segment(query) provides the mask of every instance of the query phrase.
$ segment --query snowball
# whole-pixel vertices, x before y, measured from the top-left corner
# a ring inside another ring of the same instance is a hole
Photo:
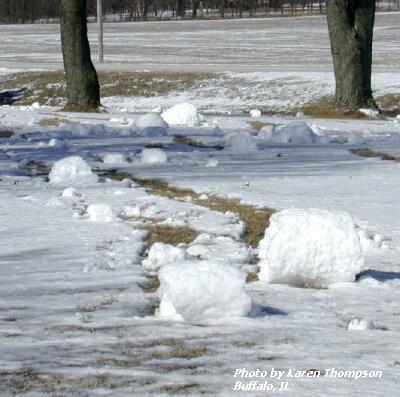
[[[250,109],[250,113],[249,111],[251,117],[253,118],[257,118],[261,117],[261,111],[258,109],[252,109],[251,111]]]
[[[313,209],[304,210],[300,209],[288,209],[272,215],[264,238],[259,245],[260,269],[259,279],[274,283],[280,283],[298,286],[326,286],[333,283],[354,281],[355,277],[362,269],[364,264],[360,240],[351,217],[348,213]]]
[[[162,267],[159,272],[160,286],[158,293],[161,301],[157,315],[164,317],[170,317],[181,320],[195,321],[244,316],[248,314],[251,308],[251,301],[245,290],[246,274],[236,268],[223,264],[204,261],[191,261]]]
[[[192,127],[198,125],[200,121],[200,118],[197,111],[197,108],[193,105],[189,103],[183,103],[174,106],[168,109],[160,115],[168,124],[173,125],[182,125]]]
[[[65,189],[64,190],[61,195],[62,197],[66,198],[81,197],[82,195],[81,193],[74,188],[73,187],[69,187]]]
[[[146,270],[150,272],[154,272],[158,271],[161,267],[167,264],[172,264],[182,262],[190,257],[189,256],[184,249],[169,244],[165,244],[160,242],[157,242],[151,246],[148,254],[148,258],[142,261],[142,265]]]
[[[141,155],[141,162],[145,164],[158,164],[167,163],[168,159],[167,155],[163,150],[155,148],[150,148],[152,149],[143,149]]]
[[[218,166],[219,165],[219,161],[216,159],[211,159],[206,163],[206,167],[213,168]]]
[[[317,142],[318,135],[314,133],[312,129],[304,122],[300,121],[294,121],[287,125],[276,130],[272,135],[271,133],[270,141],[274,143],[287,144],[287,143],[298,144],[309,144]]]
[[[142,136],[150,137],[161,136],[165,136],[168,134],[168,130],[169,126],[161,116],[155,113],[149,113],[142,116],[136,120],[135,125],[138,130]]]
[[[257,143],[255,139],[254,139],[252,135],[246,132],[241,132],[243,133],[238,133],[232,134],[228,136],[225,142],[225,150],[236,152],[240,152],[257,151]]]
[[[48,146],[51,147],[58,147],[63,146],[63,143],[59,140],[54,138],[52,139],[48,142]]]
[[[108,153],[104,155],[102,159],[104,164],[113,165],[120,165],[127,164],[127,160],[125,154],[121,153]]]
[[[101,203],[93,203],[95,204],[90,204],[87,209],[88,217],[89,220],[99,222],[111,222],[115,220],[115,216],[111,206],[109,204]]]
[[[358,331],[367,330],[372,330],[376,328],[374,323],[370,320],[364,319],[359,319],[355,318],[350,321],[348,325],[348,330],[354,330]]]
[[[125,206],[122,211],[121,214],[121,216],[126,217],[124,218],[140,217],[142,213],[142,210],[140,206],[138,205],[134,206]]]
[[[374,118],[379,118],[379,112],[378,110],[368,109],[359,109],[359,112],[367,116],[367,117]]]
[[[299,111],[299,112],[296,113],[295,117],[298,118],[303,118],[305,116],[304,112]]]
[[[62,184],[71,185],[85,185],[98,182],[98,176],[93,173],[90,167],[81,157],[77,156],[71,156],[55,162],[53,166],[49,175],[49,179],[50,183]]]

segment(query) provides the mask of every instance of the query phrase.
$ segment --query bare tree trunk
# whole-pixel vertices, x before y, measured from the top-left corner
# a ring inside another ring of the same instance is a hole
[[[372,52],[373,32],[375,13],[375,0],[328,0],[327,5],[327,16],[336,83],[336,103],[341,107],[353,109],[363,107],[370,107],[377,108],[373,99],[371,86]]]
[[[87,34],[86,7],[86,0],[61,0],[61,37],[65,72],[66,76],[68,101],[66,106],[66,110],[75,111],[92,111],[97,109],[100,105],[100,92],[98,79],[96,71],[91,60],[90,49]]]

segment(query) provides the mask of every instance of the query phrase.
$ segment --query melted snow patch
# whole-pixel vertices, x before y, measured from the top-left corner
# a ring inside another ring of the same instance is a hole
[[[227,265],[205,261],[191,261],[178,264],[163,266],[159,272],[160,285],[159,294],[161,300],[160,307],[157,313],[160,317],[166,317],[180,320],[195,321],[246,316],[251,308],[251,300],[245,291],[245,285],[246,277],[245,273],[236,268]]]
[[[356,274],[361,271],[364,263],[360,241],[352,217],[346,212],[333,212],[316,209],[288,209],[272,215],[269,227],[266,231],[264,239],[260,243],[259,257],[261,258],[259,279],[274,283],[280,283],[298,286],[326,286],[334,283],[354,281]]]

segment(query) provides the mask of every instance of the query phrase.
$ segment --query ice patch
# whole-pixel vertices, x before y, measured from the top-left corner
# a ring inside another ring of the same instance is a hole
[[[157,242],[151,246],[148,254],[148,258],[142,261],[142,265],[147,271],[151,272],[155,272],[159,270],[162,266],[169,264],[175,264],[189,259],[189,256],[183,248],[176,247],[172,245],[159,242]]]
[[[73,185],[87,185],[95,183],[98,181],[98,176],[92,172],[90,167],[81,157],[77,156],[70,156],[72,157],[67,157],[56,162],[54,164],[49,175],[49,179],[50,183],[58,184]]]
[[[189,103],[183,103],[174,106],[168,109],[160,115],[169,125],[182,125],[192,127],[198,125],[200,122],[200,118],[196,106]]]
[[[160,287],[158,292],[161,302],[157,315],[178,320],[196,321],[234,317],[246,316],[251,308],[251,300],[245,291],[245,285],[246,277],[245,273],[231,266],[205,261],[190,261],[177,264],[164,266],[159,270]]]
[[[266,231],[264,239],[260,243],[259,249],[260,265],[259,279],[274,283],[280,283],[298,286],[311,286],[316,287],[329,285],[334,283],[354,281],[355,277],[362,269],[364,263],[360,241],[352,217],[346,212],[333,212],[316,209],[288,209],[272,215],[269,226]]]
[[[143,149],[141,153],[141,162],[145,164],[160,164],[167,163],[168,159],[167,155],[163,150],[155,148],[150,148],[152,149]]]
[[[110,205],[105,203],[93,203],[95,204],[90,204],[87,209],[88,218],[90,221],[101,222],[112,222],[116,220],[115,215]]]

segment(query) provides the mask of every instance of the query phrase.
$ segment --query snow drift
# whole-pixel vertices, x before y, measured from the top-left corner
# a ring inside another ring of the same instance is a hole
[[[81,157],[77,156],[70,156],[72,157],[67,157],[56,162],[54,164],[49,175],[49,179],[50,183],[70,185],[86,185],[98,182],[98,176],[93,173],[90,167]]]
[[[246,279],[245,273],[236,268],[226,265],[205,261],[189,261],[178,264],[163,266],[159,272],[160,285],[159,294],[161,300],[158,316],[172,318],[180,320],[195,321],[244,316],[248,314],[251,308],[251,301],[244,288]]]
[[[315,287],[326,286],[333,283],[354,281],[356,274],[362,270],[363,264],[362,250],[358,234],[351,216],[344,212],[333,212],[315,209],[288,209],[272,215],[269,226],[266,231],[264,239],[260,243],[259,249],[260,265],[259,279],[274,283],[282,283],[297,286],[310,286]]]

